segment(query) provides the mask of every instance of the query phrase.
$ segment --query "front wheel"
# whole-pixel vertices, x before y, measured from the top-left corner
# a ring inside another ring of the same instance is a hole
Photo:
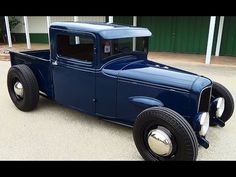
[[[153,161],[159,161],[180,160],[189,161],[196,160],[198,152],[198,144],[196,136],[192,128],[188,122],[180,115],[176,112],[170,109],[163,107],[153,107],[145,110],[139,114],[133,128],[133,137],[137,148],[142,157],[146,160]]]
[[[234,111],[234,102],[233,97],[228,89],[226,88],[222,85],[216,82],[213,82],[212,93],[212,100],[222,97],[221,98],[225,99],[224,100],[224,109],[222,115],[219,117],[218,118],[222,120],[224,122],[228,121],[232,115]],[[211,116],[210,123],[211,126],[215,126],[216,124],[213,119],[215,118]]]

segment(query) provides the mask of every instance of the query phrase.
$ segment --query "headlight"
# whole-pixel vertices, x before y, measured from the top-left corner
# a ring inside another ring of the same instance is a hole
[[[225,99],[221,97],[219,98],[217,98],[216,113],[216,117],[219,118],[221,117],[224,111],[225,107]]]
[[[205,136],[208,130],[209,126],[209,113],[208,112],[205,112],[201,113],[199,117],[200,125],[200,129],[199,133],[201,136]]]

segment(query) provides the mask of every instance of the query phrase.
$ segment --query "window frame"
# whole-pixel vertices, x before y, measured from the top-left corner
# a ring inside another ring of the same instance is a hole
[[[103,46],[102,42],[105,40],[106,40],[108,39],[101,38],[100,45],[100,59],[101,57],[100,61],[103,65],[104,64],[109,61],[113,59],[114,58],[124,55],[131,55],[135,53],[142,53],[142,52],[146,54],[147,56],[149,52],[149,37],[145,36],[143,37],[139,37],[141,38],[145,38],[146,40],[146,52],[144,51],[133,51],[125,53],[126,52],[122,53],[114,54],[110,56],[104,58],[103,55]],[[111,46],[111,51],[113,51],[114,47],[113,42]],[[111,41],[113,40],[117,40],[122,39],[124,38],[118,38],[116,39],[110,39]],[[133,39],[131,38],[126,38],[129,39]],[[138,38],[137,36],[136,38]],[[126,39],[125,37],[124,39]]]
[[[92,67],[95,66],[96,61],[97,47],[96,40],[97,42],[96,36],[95,34],[88,32],[75,31],[65,30],[59,30],[56,35],[55,38],[56,38],[55,42],[56,40],[55,52],[56,50],[56,60],[61,63],[76,64],[78,64],[84,66],[88,66]],[[61,35],[65,35],[70,37],[71,36],[81,36],[79,35],[87,36],[93,40],[93,58],[92,62],[89,62],[81,60],[78,58],[69,57],[59,54],[59,49],[58,36]]]

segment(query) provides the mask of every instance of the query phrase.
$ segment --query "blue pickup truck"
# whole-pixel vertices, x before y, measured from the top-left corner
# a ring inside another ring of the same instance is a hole
[[[8,74],[7,81],[9,94],[16,107],[22,111],[30,111],[36,108],[39,100],[39,94],[67,107],[73,108],[104,119],[113,122],[128,126],[133,127],[133,138],[138,151],[145,160],[197,160],[198,145],[208,148],[209,144],[206,137],[209,126],[224,126],[226,121],[232,116],[234,109],[234,101],[232,95],[224,86],[205,77],[148,60],[148,41],[151,34],[149,29],[102,23],[57,22],[50,25],[50,50],[44,50],[19,52],[10,52],[11,64]]]

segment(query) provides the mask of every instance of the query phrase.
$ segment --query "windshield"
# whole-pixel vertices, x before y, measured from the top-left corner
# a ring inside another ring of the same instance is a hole
[[[143,52],[147,54],[148,52],[148,37],[138,37],[136,38],[126,38],[107,40],[102,40],[102,61],[107,60],[112,56],[114,56],[120,54],[125,54],[133,52]],[[134,44],[136,40],[136,44],[137,45],[133,46],[133,42]]]

